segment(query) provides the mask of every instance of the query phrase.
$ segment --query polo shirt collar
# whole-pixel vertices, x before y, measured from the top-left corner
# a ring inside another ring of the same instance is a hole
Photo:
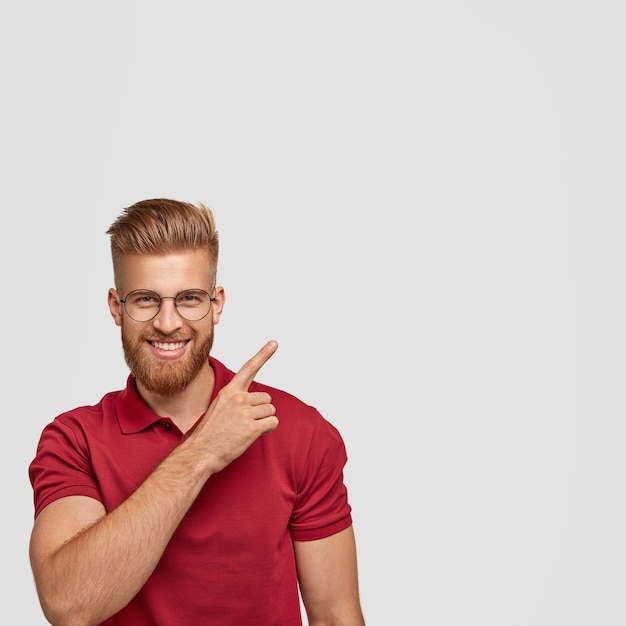
[[[134,377],[131,372],[128,377],[125,389],[120,392],[116,401],[116,406],[118,419],[122,433],[127,434],[139,433],[167,416],[159,416],[146,405],[137,392]],[[208,358],[215,375],[215,382],[211,402],[222,387],[228,383],[234,374],[226,368],[223,364],[212,357]]]

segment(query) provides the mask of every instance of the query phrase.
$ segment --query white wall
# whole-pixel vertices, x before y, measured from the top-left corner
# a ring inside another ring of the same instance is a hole
[[[58,413],[123,386],[126,376],[118,335],[105,306],[111,280],[106,229],[123,207],[143,198],[163,196],[208,203],[215,211],[223,243],[219,277],[229,296],[213,353],[235,369],[269,338],[278,339],[280,350],[262,371],[261,381],[287,389],[318,407],[344,434],[350,457],[346,472],[358,540],[362,599],[369,626],[398,624],[502,626],[617,625],[626,621],[626,509],[622,503],[626,475],[624,237],[625,116],[623,10],[617,1],[435,2],[176,2],[138,0],[97,4],[74,1],[5,3],[0,11],[0,176],[4,448],[0,624],[43,625],[26,556],[33,504],[26,472],[42,428]]]

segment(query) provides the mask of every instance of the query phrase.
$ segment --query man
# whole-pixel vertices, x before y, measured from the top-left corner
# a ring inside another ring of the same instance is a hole
[[[218,237],[210,209],[167,199],[142,201],[126,209],[110,227],[115,287],[109,290],[108,303],[113,320],[120,327],[125,359],[131,371],[124,390],[106,394],[96,406],[80,407],[59,416],[44,429],[29,472],[34,491],[35,518],[30,547],[31,564],[43,611],[52,624],[79,626],[105,623],[116,626],[301,625],[298,583],[310,625],[363,625],[358,590],[355,542],[342,471],[347,458],[339,432],[314,409],[285,392],[262,385],[253,379],[278,346],[271,340],[235,374],[210,355],[215,330],[225,305],[225,288],[216,285]]]

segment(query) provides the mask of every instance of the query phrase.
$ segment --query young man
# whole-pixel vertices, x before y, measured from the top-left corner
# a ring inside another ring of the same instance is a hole
[[[79,626],[103,623],[118,626],[285,626],[301,624],[298,583],[310,624],[360,626],[364,623],[358,593],[355,541],[342,471],[347,458],[339,432],[313,408],[284,392],[254,381],[261,367],[276,352],[277,344],[271,340],[235,374],[210,355],[214,333],[225,304],[224,288],[216,285],[218,237],[210,209],[167,199],[141,201],[125,210],[109,229],[116,288],[109,289],[108,302],[112,317],[121,330],[123,349],[130,372],[125,389],[105,395],[96,406],[80,407],[59,416],[44,429],[29,471],[34,491],[35,518],[30,547],[31,562],[42,608],[51,624]]]

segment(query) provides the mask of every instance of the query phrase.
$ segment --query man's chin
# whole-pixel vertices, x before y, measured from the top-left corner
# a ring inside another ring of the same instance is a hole
[[[125,341],[123,336],[124,355],[127,364],[137,382],[149,392],[165,397],[172,397],[183,392],[195,380],[202,370],[206,366],[212,343],[212,336],[205,342],[200,350],[192,350],[185,354],[183,358],[174,360],[165,360],[155,359],[154,355],[146,354],[135,345]]]
[[[145,389],[152,393],[165,397],[172,397],[184,391],[198,375],[197,368],[185,367],[181,367],[180,363],[175,364],[170,362],[164,363],[159,367],[148,367],[134,373],[135,377]]]
[[[184,391],[188,386],[190,381],[185,383],[179,383],[172,381],[162,382],[160,381],[156,382],[143,380],[136,378],[146,390],[154,394],[167,398],[171,398]]]

